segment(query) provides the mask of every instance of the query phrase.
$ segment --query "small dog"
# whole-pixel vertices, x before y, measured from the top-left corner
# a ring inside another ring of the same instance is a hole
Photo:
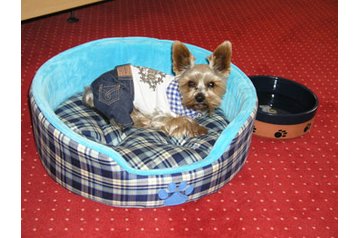
[[[209,64],[194,64],[195,58],[183,43],[175,41],[172,46],[172,56],[174,77],[152,69],[138,66],[126,65],[118,66],[113,70],[104,74],[94,81],[91,86],[86,88],[83,95],[83,101],[87,106],[94,108],[108,118],[111,123],[123,127],[150,128],[161,131],[171,136],[178,137],[193,137],[207,134],[207,129],[196,122],[195,118],[207,113],[211,113],[220,106],[222,98],[226,90],[226,80],[230,73],[230,68],[232,52],[232,46],[229,41],[225,41],[217,47],[213,54],[208,57]],[[175,101],[175,94],[179,101]]]

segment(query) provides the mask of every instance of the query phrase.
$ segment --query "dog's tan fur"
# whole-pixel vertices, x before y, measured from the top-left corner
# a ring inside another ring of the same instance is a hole
[[[183,99],[182,104],[187,107],[202,112],[212,113],[220,104],[223,96],[226,90],[226,78],[229,76],[232,51],[232,47],[230,42],[226,41],[217,47],[213,54],[208,57],[209,64],[202,64],[194,65],[195,58],[184,44],[178,41],[174,41],[172,48],[173,69],[179,84],[179,89]],[[162,131],[172,136],[179,137],[187,136],[190,137],[207,134],[207,128],[200,125],[194,120],[188,117],[182,116],[173,116],[161,113],[156,113],[149,115],[144,114],[135,108],[131,114],[132,119],[136,128],[151,128]],[[89,87],[85,89],[83,97],[83,102],[90,107],[94,108],[92,89]],[[113,119],[109,118],[111,124],[121,127]]]
[[[231,42],[227,41],[218,46],[212,55],[208,57],[209,64],[194,64],[195,59],[186,46],[178,41],[174,41],[172,49],[173,70],[179,82],[179,88],[183,98],[183,105],[198,111],[212,113],[214,109],[218,107],[226,90],[226,78],[229,76],[232,50]],[[187,136],[192,137],[207,134],[207,128],[200,125],[194,120],[190,118],[182,116],[175,117],[163,114],[145,115],[135,108],[131,115],[135,127],[140,128],[151,128],[162,131],[172,136],[179,137]],[[200,93],[200,101],[197,100]]]

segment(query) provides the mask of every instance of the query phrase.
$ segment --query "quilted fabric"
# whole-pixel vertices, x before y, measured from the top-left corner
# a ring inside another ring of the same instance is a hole
[[[197,119],[200,124],[208,128],[209,131],[207,135],[198,137],[177,139],[160,132],[149,129],[140,129],[130,128],[122,131],[108,123],[99,113],[83,105],[82,100],[82,94],[78,94],[70,98],[60,105],[56,112],[60,119],[70,128],[77,133],[89,139],[106,145],[118,151],[129,164],[134,168],[142,170],[172,168],[190,164],[201,160],[207,156],[219,135],[228,123],[221,110],[218,110],[210,116],[202,117]]]

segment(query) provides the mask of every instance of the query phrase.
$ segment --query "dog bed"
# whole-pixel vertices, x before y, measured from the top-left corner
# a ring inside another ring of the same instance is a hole
[[[227,83],[227,90],[220,108],[212,116],[200,118],[200,123],[209,129],[208,135],[194,138],[175,139],[160,132],[147,129],[130,129],[122,131],[112,127],[98,114],[82,105],[81,94],[84,88],[100,75],[117,65],[129,63],[157,69],[172,75],[171,54],[172,41],[138,37],[127,38],[108,38],[90,42],[65,51],[54,57],[41,66],[34,78],[30,92],[30,96],[34,134],[41,161],[50,176],[63,186],[73,192],[90,199],[113,206],[128,207],[156,207],[176,205],[195,200],[217,191],[234,177],[241,169],[247,157],[257,108],[257,99],[255,90],[247,76],[234,65]],[[212,53],[197,46],[186,44],[196,59],[196,63],[206,63],[206,57]]]

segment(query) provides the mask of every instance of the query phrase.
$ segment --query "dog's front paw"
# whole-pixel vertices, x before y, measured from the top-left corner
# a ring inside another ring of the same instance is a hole
[[[196,123],[195,123],[193,124],[192,124],[188,127],[186,131],[186,135],[184,136],[191,137],[196,137],[200,136],[205,135],[208,133],[208,129]]]
[[[208,129],[205,127],[198,125],[198,126],[194,134],[194,136],[198,136],[205,135],[208,133]]]
[[[195,137],[203,135],[206,135],[208,132],[207,128],[204,127],[199,125],[196,121],[188,119],[184,117],[181,117],[177,118],[173,118],[165,124],[165,131],[171,136],[179,138],[186,137]]]
[[[179,127],[175,129],[168,133],[171,136],[178,138],[189,137],[189,138],[193,137],[197,137],[202,135],[206,135],[207,133],[207,129],[205,128],[192,129],[185,127]]]

